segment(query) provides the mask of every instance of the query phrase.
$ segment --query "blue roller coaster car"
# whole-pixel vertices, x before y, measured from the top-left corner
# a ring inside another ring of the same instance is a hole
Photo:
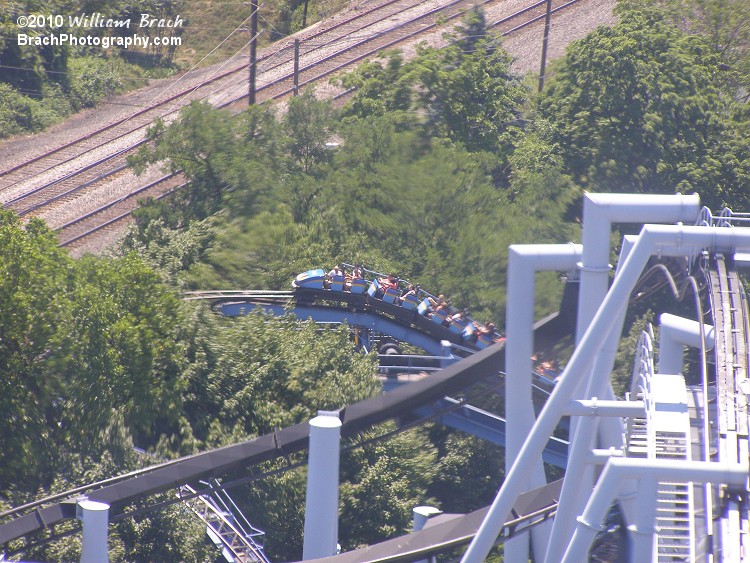
[[[367,290],[369,285],[367,281],[363,278],[356,278],[352,280],[350,289],[351,293],[358,294],[364,294]]]
[[[325,277],[325,273],[323,269],[315,269],[299,274],[292,283],[293,287],[297,287],[313,289],[323,289]]]
[[[366,277],[354,277],[337,275],[327,276],[323,269],[314,269],[298,274],[292,284],[295,289],[314,291],[304,292],[304,299],[316,299],[327,294],[339,301],[356,308],[368,307],[412,325],[416,326],[443,339],[481,349],[503,339],[497,332],[485,333],[471,319],[466,317],[453,307],[438,307],[433,311],[433,306],[439,299],[416,286],[416,292],[406,292],[402,298],[398,289],[382,287],[379,281],[383,274],[345,264],[343,266],[358,271]],[[411,288],[415,287],[405,280],[400,280],[401,285]]]

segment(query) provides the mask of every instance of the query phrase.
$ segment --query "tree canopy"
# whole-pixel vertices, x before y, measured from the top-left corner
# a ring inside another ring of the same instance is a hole
[[[445,50],[422,47],[410,62],[396,52],[365,64],[341,80],[356,91],[341,110],[309,93],[290,99],[284,113],[264,104],[234,115],[196,102],[183,110],[180,121],[153,124],[148,143],[129,161],[137,171],[156,163],[185,174],[190,184],[169,198],[143,205],[121,248],[108,257],[73,260],[57,247],[54,235],[38,220],[24,224],[12,213],[0,210],[0,372],[3,382],[0,446],[15,453],[0,469],[4,504],[14,504],[144,465],[232,443],[312,418],[318,409],[333,410],[380,392],[374,356],[355,353],[347,326],[325,331],[311,323],[259,314],[223,319],[206,306],[183,303],[178,292],[184,289],[286,289],[298,272],[346,261],[362,263],[376,271],[397,273],[469,310],[473,318],[503,323],[508,244],[579,240],[578,203],[582,190],[658,192],[698,191],[711,206],[726,202],[742,210],[750,192],[749,116],[743,96],[744,35],[729,33],[732,26],[744,31],[744,19],[704,0],[695,0],[690,20],[678,25],[656,4],[622,5],[617,26],[599,29],[570,47],[564,59],[555,64],[546,90],[538,98],[511,69],[511,58],[488,33],[481,12],[473,11]],[[396,426],[389,423],[346,442],[341,474],[341,544],[348,549],[406,532],[413,505],[430,502],[450,511],[471,511],[490,500],[502,476],[500,451],[434,425],[383,439]],[[237,502],[269,536],[267,546],[272,558],[300,557],[305,473],[302,455],[253,468],[271,474],[235,489]],[[184,524],[185,513],[178,508],[144,513],[113,527],[111,560],[202,560],[210,558],[200,526]],[[537,283],[539,316],[557,309],[562,284],[551,275]],[[29,552],[36,559],[76,559],[79,542],[69,539]],[[0,115],[28,116],[0,93]],[[289,29],[295,26],[304,2],[289,0]],[[495,394],[486,393],[487,409],[497,407]]]
[[[565,161],[565,168],[584,189],[650,193],[700,192],[708,204],[717,207],[726,202],[740,208],[747,204],[748,158],[747,113],[722,88],[719,56],[702,38],[684,33],[667,22],[662,11],[643,3],[632,6],[626,3],[619,9],[620,23],[610,28],[601,28],[570,46],[540,102],[541,114],[552,123],[554,143],[559,147]]]

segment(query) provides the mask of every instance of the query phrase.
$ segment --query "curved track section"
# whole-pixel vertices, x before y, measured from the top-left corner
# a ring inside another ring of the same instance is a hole
[[[644,231],[567,367],[527,440],[529,454],[522,451],[516,466],[510,470],[497,496],[514,516],[497,520],[498,532],[493,527],[491,540],[508,538],[516,531],[556,515],[555,525],[563,521],[566,512],[581,524],[567,546],[571,557],[588,552],[589,546],[579,532],[594,536],[594,523],[600,522],[616,497],[618,473],[603,472],[601,487],[581,492],[591,495],[583,521],[562,502],[557,506],[558,491],[553,483],[524,495],[518,483],[535,451],[541,452],[558,419],[568,413],[578,380],[569,376],[585,371],[599,352],[618,310],[623,309],[651,253],[693,259],[703,255],[715,337],[715,377],[704,377],[705,397],[714,396],[715,409],[705,400],[701,417],[716,428],[693,439],[705,446],[705,458],[694,467],[688,456],[667,460],[609,460],[606,467],[620,468],[628,480],[642,480],[644,470],[651,470],[640,498],[644,503],[654,498],[652,487],[673,479],[677,470],[679,482],[706,484],[703,521],[707,523],[703,543],[706,557],[726,561],[742,561],[750,550],[747,534],[750,525],[747,482],[748,440],[748,341],[750,321],[744,292],[735,271],[733,251],[750,249],[750,230],[734,233],[724,229],[709,229],[718,223],[694,228],[681,226],[648,226]],[[112,520],[128,517],[127,506],[134,501],[190,483],[304,450],[308,444],[308,423],[301,423],[245,442],[181,459],[66,494],[69,499],[84,491],[89,499],[110,504]],[[383,395],[341,409],[342,435],[347,438],[388,419],[402,420],[405,413],[413,413],[505,370],[505,345],[498,342],[426,378]],[[432,535],[426,531],[367,548],[365,552],[341,555],[339,561],[398,561],[415,559],[468,542],[484,519],[482,512],[454,519]],[[75,504],[60,495],[1,515],[16,518],[0,526],[0,544],[37,533],[74,516]],[[649,396],[659,394],[644,419],[653,421],[658,414],[688,413],[688,400],[669,395],[680,387],[676,384],[663,390],[650,386]],[[536,324],[534,336],[537,342],[561,334],[562,313]],[[654,371],[650,339],[637,361],[651,377]],[[290,292],[254,296],[254,302],[266,305],[291,298]],[[670,491],[674,501],[670,518],[676,519],[678,503],[687,493],[683,489]],[[638,419],[630,423],[630,448],[635,452],[642,445],[634,441]],[[237,292],[225,292],[216,299],[221,302],[239,301]],[[661,453],[675,453],[675,436],[672,432]],[[656,511],[645,508],[642,523],[654,522]],[[646,447],[652,449],[659,439],[649,428]],[[580,460],[590,452],[574,449],[570,461]],[[642,550],[650,548],[642,533],[634,539]],[[682,431],[681,440],[695,427]],[[362,305],[351,300],[346,307]],[[638,406],[639,417],[644,415],[643,406]],[[322,301],[332,300],[326,291]],[[572,472],[574,482],[580,477]],[[685,395],[684,380],[680,389]]]
[[[192,456],[145,471],[137,475],[86,493],[90,500],[106,503],[111,506],[111,519],[116,519],[128,504],[141,498],[176,488],[184,484],[208,478],[221,476],[229,472],[304,450],[308,447],[309,424],[304,422],[248,441]],[[398,419],[406,413],[460,391],[504,369],[505,350],[503,344],[496,344],[420,381],[396,389],[389,393],[345,407],[340,411],[341,437],[351,437],[375,425],[391,419]],[[75,504],[63,501],[46,506],[37,506],[34,510],[0,526],[0,544],[46,529],[64,520],[75,517]]]
[[[477,350],[476,346],[466,343],[459,334],[418,314],[416,310],[410,310],[372,298],[364,294],[357,295],[346,292],[332,292],[328,290],[298,290],[294,292],[270,292],[264,291],[230,292],[225,291],[189,292],[186,298],[192,300],[208,300],[213,302],[213,308],[228,316],[244,315],[259,309],[277,316],[292,312],[300,320],[311,318],[317,323],[344,324],[378,332],[419,347],[429,354],[439,356],[449,353],[450,343],[468,347],[472,351]]]
[[[90,500],[107,503],[111,506],[110,517],[112,521],[126,516],[125,509],[130,503],[198,480],[221,476],[229,472],[305,450],[308,446],[309,424],[304,422],[245,442],[162,464],[119,478],[112,479],[98,488],[80,488],[72,493],[79,495],[85,493]],[[339,415],[342,422],[341,437],[351,437],[384,421],[402,418],[404,414],[432,408],[435,416],[435,404],[504,370],[505,352],[503,343],[497,343],[421,380],[397,388],[386,394],[342,408]],[[75,518],[75,503],[62,494],[3,514],[16,518],[0,526],[0,544],[48,530],[64,520]],[[558,312],[535,324],[535,335],[545,342],[562,331],[570,333],[572,328]],[[256,292],[254,301],[269,303],[289,299],[291,292],[263,292],[263,298]],[[214,300],[236,300],[239,292],[212,292]],[[556,460],[565,455],[560,444],[552,444],[552,455]],[[553,508],[543,507],[542,514],[549,514]],[[450,411],[456,405],[448,405],[445,412]]]

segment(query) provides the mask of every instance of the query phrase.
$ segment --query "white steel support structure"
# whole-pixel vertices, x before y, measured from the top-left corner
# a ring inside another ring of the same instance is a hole
[[[586,499],[593,485],[595,467],[588,462],[588,453],[597,446],[596,439],[598,433],[603,433],[604,437],[599,440],[602,448],[623,449],[624,428],[620,417],[590,417],[584,420],[572,417],[571,421],[579,421],[574,434],[576,439],[571,444],[566,472],[577,477],[564,483],[560,505],[557,512],[549,545],[544,559],[548,561],[558,561],[562,556],[565,541],[572,533],[575,523],[575,518],[584,508]],[[625,318],[625,310],[622,310],[617,317],[613,318],[606,340],[597,353],[594,368],[595,372],[605,371],[609,373],[612,368]],[[577,393],[591,399],[602,396],[612,400],[613,396],[609,378],[587,381],[584,389],[579,388]],[[618,265],[624,264],[636,241],[636,237],[626,236],[623,240]],[[624,495],[621,503],[626,519],[635,518],[634,491],[632,495]],[[616,275],[621,271],[619,265]]]
[[[670,223],[682,221],[695,221],[700,211],[700,196],[666,195],[607,194],[587,193],[584,197],[583,220],[583,256],[580,265],[580,294],[577,319],[576,342],[580,342],[608,291],[611,267],[609,263],[611,230],[614,223]],[[611,418],[600,421],[594,418],[580,420],[573,418],[571,422],[571,465],[567,468],[578,477],[564,483],[559,511],[556,516],[546,560],[552,562],[559,561],[562,544],[572,531],[575,515],[580,514],[587,496],[580,493],[590,490],[594,483],[593,467],[584,463],[585,453],[594,447],[621,447],[624,427],[619,419]],[[610,373],[612,368],[624,320],[624,312],[610,329],[610,334],[592,366],[592,371]],[[614,398],[609,380],[594,382],[590,372],[580,375],[578,394],[586,398],[599,397],[610,399]],[[634,508],[631,502],[626,502],[623,508],[627,519]],[[621,261],[627,256],[628,248],[624,243]],[[600,443],[595,442],[598,434]]]
[[[82,521],[83,533],[81,563],[108,563],[108,515],[110,507],[108,504],[84,499],[77,502],[77,518]]]
[[[332,556],[337,553],[338,537],[338,499],[340,444],[340,430],[342,425],[337,412],[319,411],[318,416],[310,421],[310,438],[303,548],[303,560]]]
[[[639,515],[639,525],[643,527],[645,541],[635,547],[638,551],[635,555],[646,555],[645,559],[635,559],[639,561],[650,561],[654,536],[646,529],[653,526],[653,511],[648,512],[655,499],[654,491],[658,482],[663,481],[690,482],[708,482],[718,485],[727,485],[748,490],[748,464],[721,464],[699,461],[687,463],[682,461],[611,458],[606,465],[582,516],[579,520],[576,530],[562,560],[563,563],[579,563],[587,560],[589,547],[598,532],[609,508],[616,498],[623,484],[628,481],[638,481],[638,490],[639,504],[645,508]]]
[[[634,247],[588,327],[517,457],[480,528],[463,557],[464,562],[478,563],[485,559],[499,534],[527,480],[527,476],[541,455],[545,445],[582,381],[591,370],[599,350],[605,343],[613,325],[626,307],[631,293],[650,256],[656,254],[663,256],[697,256],[704,248],[714,252],[750,251],[750,229],[744,228],[724,229],[705,227],[646,225],[642,230]],[[697,481],[710,475],[722,475],[718,479],[726,484],[737,469],[736,464],[710,464],[700,476],[691,475],[688,480]],[[595,384],[609,379],[609,371],[596,371],[591,375]],[[676,464],[672,462],[669,467],[695,468],[699,462]],[[665,461],[637,460],[639,464],[651,463],[653,467]],[[740,469],[747,480],[747,466]],[[616,461],[631,461],[612,459],[609,466]]]
[[[618,223],[659,223],[694,222],[700,211],[700,199],[698,195],[648,195],[626,194],[604,194],[586,193],[584,197],[583,220],[583,256],[581,264],[581,294],[587,298],[579,300],[577,336],[576,340],[580,342],[594,317],[609,288],[611,225]]]
[[[535,420],[534,406],[532,399],[532,379],[533,329],[535,305],[535,278],[538,271],[573,271],[582,255],[582,246],[570,244],[513,245],[509,247],[506,321],[506,376],[505,381],[506,443],[505,456],[506,472],[511,468]],[[529,538],[526,532],[507,541],[504,550],[505,560],[509,563],[527,563],[529,555]],[[532,531],[535,553],[545,553],[549,537],[551,521]],[[530,472],[526,488],[531,489],[547,484],[541,457]]]
[[[683,349],[685,345],[700,349],[703,344],[708,351],[714,348],[714,327],[710,325],[703,325],[704,336],[701,340],[701,323],[674,315],[666,313],[660,316],[659,367],[659,373],[683,373]]]

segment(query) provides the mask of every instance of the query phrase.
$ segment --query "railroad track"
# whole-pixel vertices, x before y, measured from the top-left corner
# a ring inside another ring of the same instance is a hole
[[[60,219],[54,226],[60,236],[60,245],[71,249],[83,245],[88,237],[120,228],[123,222],[130,221],[130,213],[143,197],[159,198],[184,184],[185,180],[178,175],[168,175],[136,181],[141,185],[127,193],[97,204],[104,187],[131,173],[125,168],[125,159],[145,142],[145,131],[157,117],[169,122],[177,116],[180,109],[194,100],[206,100],[218,107],[236,107],[246,100],[246,66],[244,62],[210,76],[185,80],[181,88],[173,92],[165,92],[151,103],[129,116],[104,125],[85,137],[61,145],[0,172],[0,202],[25,217],[53,215],[56,209],[72,205],[80,210],[73,217]],[[472,6],[492,4],[498,0],[444,0],[438,3],[421,0],[389,0],[299,36],[300,47],[299,87],[305,87],[379,52],[435,31],[446,23],[459,18]],[[293,44],[289,40],[284,46],[266,50],[258,60],[258,84],[256,96],[259,101],[283,98],[293,92]],[[543,19],[546,0],[531,5],[488,25],[507,36]],[[579,1],[553,2],[555,13]],[[384,21],[392,23],[384,29],[377,25]]]
[[[100,148],[145,125],[150,125],[156,117],[163,116],[165,108],[169,114],[177,107],[182,107],[192,99],[200,99],[200,96],[189,96],[198,88],[209,86],[211,94],[218,87],[223,87],[223,80],[245,71],[247,64],[234,61],[230,68],[206,77],[202,73],[182,83],[176,82],[179,86],[178,92],[170,93],[169,88],[156,96],[143,108],[133,113],[97,128],[82,138],[75,139],[0,171],[0,195],[30,175],[37,175],[58,167],[62,163]],[[343,34],[351,33],[351,27],[359,22],[359,28],[371,24],[374,17],[387,17],[397,8],[403,5],[403,0],[386,0],[369,9],[306,35],[305,41],[325,41],[329,34],[334,33],[332,40],[338,40]],[[258,58],[257,63],[265,72],[269,72],[292,60],[289,53],[280,57],[285,51],[289,51],[291,45],[286,45],[272,52],[269,48]],[[411,0],[410,4],[417,5],[425,0]]]

